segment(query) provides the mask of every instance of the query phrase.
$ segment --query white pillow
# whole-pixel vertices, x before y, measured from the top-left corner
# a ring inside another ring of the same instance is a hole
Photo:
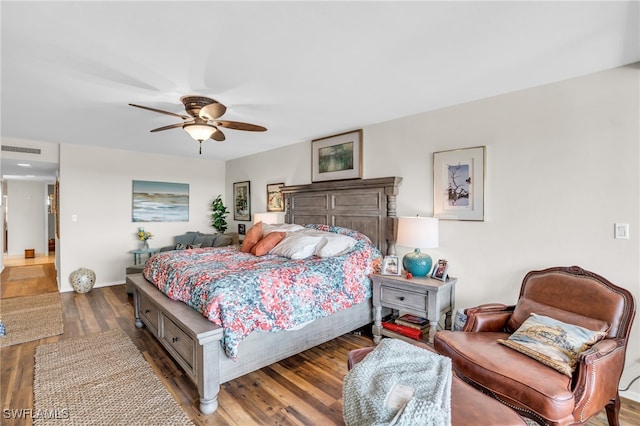
[[[278,255],[290,258],[294,260],[304,259],[313,255],[317,246],[323,238],[322,236],[310,235],[301,230],[297,232],[289,232],[282,241],[275,246],[269,253]]]
[[[298,233],[321,238],[321,241],[317,245],[314,251],[314,255],[321,257],[330,257],[345,254],[353,248],[357,241],[353,238],[349,236],[326,231],[306,228],[296,232]]]
[[[317,245],[314,254],[320,257],[330,257],[343,255],[349,252],[357,242],[354,238],[346,235],[324,232],[321,242]]]
[[[262,223],[262,235],[263,237],[270,233],[275,231],[284,232],[293,232],[305,229],[303,226],[296,224],[268,224]]]

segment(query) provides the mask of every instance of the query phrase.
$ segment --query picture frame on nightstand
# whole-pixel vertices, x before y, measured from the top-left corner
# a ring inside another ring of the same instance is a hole
[[[434,265],[433,271],[431,275],[432,278],[439,280],[444,281],[447,279],[448,266],[448,261],[445,259],[439,259],[435,266]]]
[[[383,260],[381,274],[384,275],[392,275],[396,276],[401,275],[401,269],[398,256],[388,255],[390,256],[385,256]]]

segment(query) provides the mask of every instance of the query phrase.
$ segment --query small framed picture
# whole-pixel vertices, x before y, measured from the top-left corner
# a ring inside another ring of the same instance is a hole
[[[398,256],[385,256],[383,260],[382,269],[382,275],[401,275],[401,269],[399,263]]]
[[[234,220],[239,221],[251,221],[251,206],[250,185],[250,181],[245,181],[243,182],[237,182],[233,183],[234,211]]]
[[[284,183],[278,183],[274,184],[267,184],[267,212],[284,212],[284,197],[281,189],[284,185]]]
[[[440,259],[435,266],[432,273],[432,278],[440,280],[445,281],[447,277],[448,264],[447,260],[443,259]]]
[[[246,224],[238,224],[238,234],[243,235],[245,235],[246,230],[245,225]]]

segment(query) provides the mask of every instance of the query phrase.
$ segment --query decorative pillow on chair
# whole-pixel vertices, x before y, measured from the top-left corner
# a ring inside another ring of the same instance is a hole
[[[186,234],[176,236],[175,241],[176,245],[181,244],[185,246],[194,242],[195,238],[199,235],[199,231],[189,231],[185,233]]]
[[[233,240],[232,236],[227,234],[218,234],[216,237],[214,242],[212,246],[215,247],[220,247],[227,246],[232,244]]]
[[[579,354],[606,336],[606,332],[600,331],[594,331],[578,326],[561,322],[552,318],[533,313],[508,339],[498,339],[498,342],[524,354],[570,377],[574,371]]]
[[[202,247],[212,247],[214,244],[215,239],[216,241],[216,235],[214,234],[198,234],[200,235],[196,236],[192,244],[193,245],[195,245],[199,244],[201,248]]]

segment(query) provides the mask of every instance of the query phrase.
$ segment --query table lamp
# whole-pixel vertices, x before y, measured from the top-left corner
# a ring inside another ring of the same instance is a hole
[[[263,213],[255,213],[253,223],[255,224],[259,222],[263,222],[263,224],[277,224],[279,219],[277,213],[265,212]]]
[[[431,257],[427,254],[420,251],[421,248],[437,248],[439,243],[438,218],[422,217],[399,217],[398,226],[398,231],[396,244],[400,246],[414,248],[414,251],[406,254],[403,258],[403,266],[406,271],[411,273],[413,276],[420,277],[428,275],[431,270],[433,263]]]

